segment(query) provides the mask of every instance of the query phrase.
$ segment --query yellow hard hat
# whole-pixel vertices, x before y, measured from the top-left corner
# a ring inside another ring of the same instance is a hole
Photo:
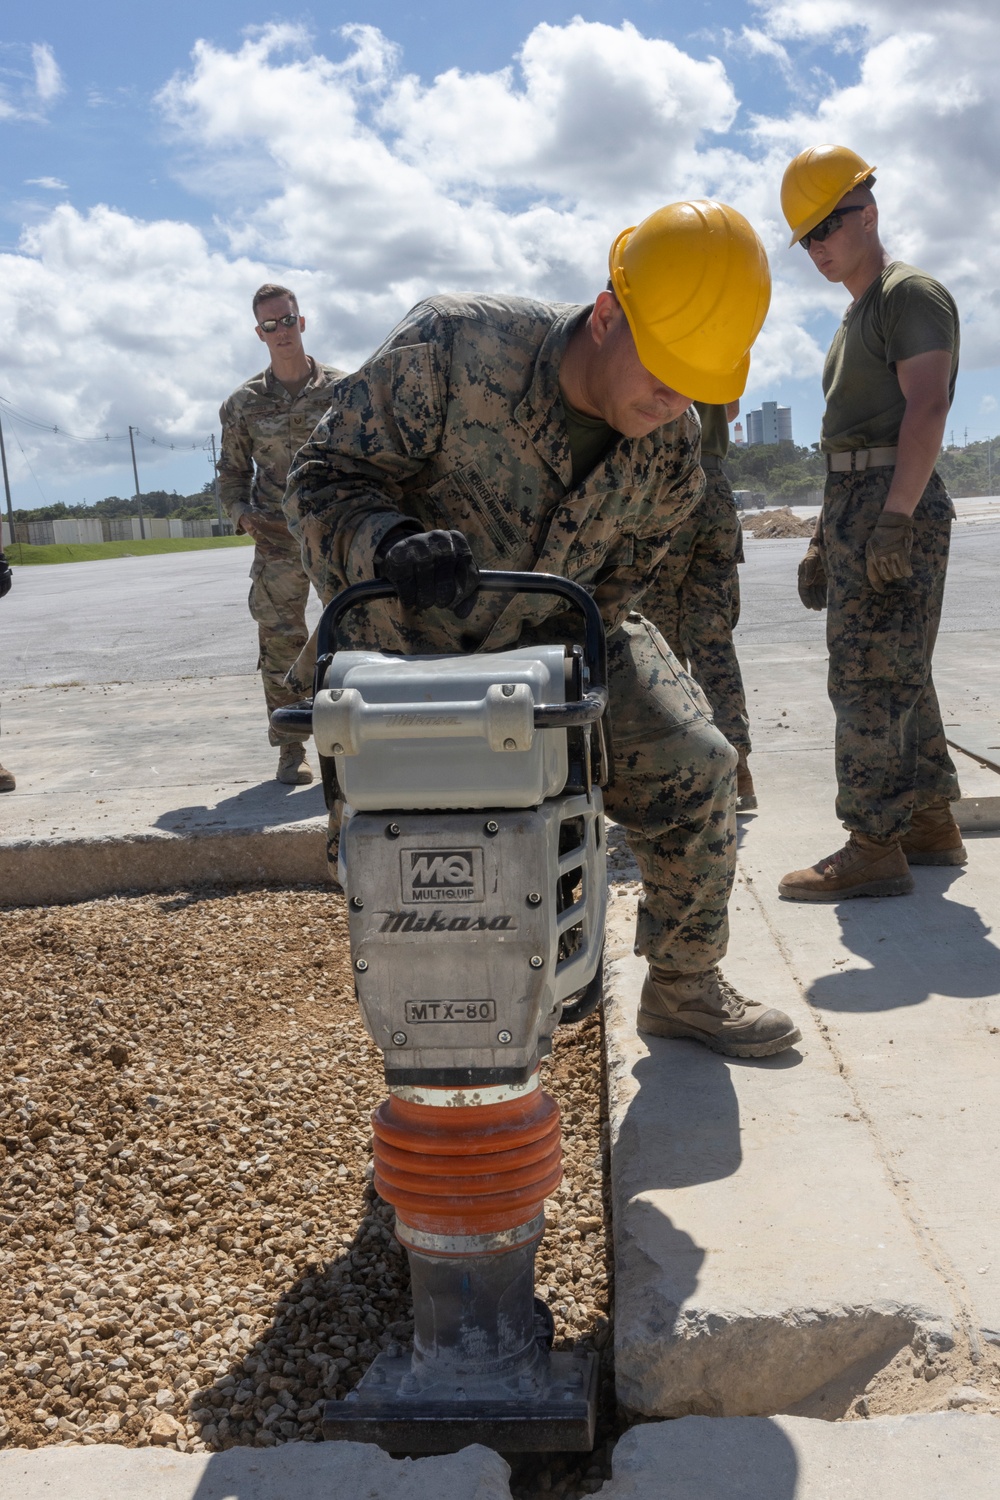
[[[786,168],[781,185],[781,207],[792,234],[790,246],[794,245],[833,211],[844,196],[876,170],[849,148],[833,145],[822,145],[806,149],[797,155]]]
[[[765,319],[770,300],[770,272],[763,244],[747,220],[734,208],[708,199],[675,203],[656,210],[638,225],[621,231],[612,245],[608,259],[612,285],[629,323],[641,364],[661,382],[694,400],[712,404],[726,404],[744,393],[749,366],[749,351]]]

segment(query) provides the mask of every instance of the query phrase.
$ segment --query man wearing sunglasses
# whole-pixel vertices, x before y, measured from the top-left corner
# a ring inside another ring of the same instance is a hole
[[[934,467],[956,385],[960,321],[948,290],[924,272],[890,257],[881,242],[872,168],[847,147],[821,146],[800,153],[787,168],[782,185],[782,207],[793,237],[827,281],[844,285],[853,298],[828,352],[822,380],[826,402],[821,444],[829,468],[820,523],[799,571],[799,593],[807,608],[828,609],[829,692],[836,716],[837,813],[850,834],[846,846],[811,867],[788,874],[778,888],[787,899],[817,901],[906,894],[914,888],[910,864],[961,865],[967,855],[949,805],[960,796],[956,772],[948,751],[931,674],[931,659],[941,612],[953,506]]]
[[[252,298],[258,338],[267,346],[271,364],[242,385],[225,401],[221,409],[220,498],[237,532],[244,531],[256,541],[248,606],[258,626],[259,656],[267,712],[295,701],[302,695],[285,686],[284,677],[308,638],[305,616],[309,585],[298,546],[288,530],[281,503],[293,456],[314,430],[331,402],[331,388],[345,372],[319,363],[305,353],[302,340],[305,323],[293,293],[283,286],[265,283]],[[280,750],[276,778],[287,785],[303,784],[313,780],[302,742],[269,727],[269,742]]]

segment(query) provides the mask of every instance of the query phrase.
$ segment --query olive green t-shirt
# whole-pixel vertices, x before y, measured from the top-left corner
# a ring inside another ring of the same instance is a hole
[[[896,445],[906,404],[895,372],[896,362],[936,349],[952,352],[949,398],[954,396],[959,356],[959,320],[956,305],[946,289],[927,274],[902,262],[891,262],[847,311],[829,349],[822,376],[826,405],[821,436],[821,449],[827,453]]]
[[[589,475],[596,465],[619,439],[621,435],[601,418],[593,418],[577,410],[563,396],[572,466],[572,488],[576,487]]]
[[[710,405],[697,401],[693,404],[701,419],[702,431],[701,450],[703,454],[713,455],[723,459],[727,456],[729,441],[729,426],[725,405]]]

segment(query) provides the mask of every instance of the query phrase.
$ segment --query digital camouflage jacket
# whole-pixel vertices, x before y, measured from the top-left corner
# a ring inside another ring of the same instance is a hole
[[[220,501],[237,530],[241,514],[249,508],[262,510],[280,519],[282,500],[292,459],[325,413],[331,401],[331,388],[345,372],[312,360],[314,375],[294,398],[274,376],[270,367],[243,383],[219,408],[222,428],[221,454],[218,464]]]
[[[590,308],[487,296],[438,296],[418,304],[362,368],[336,385],[330,410],[298,455],[285,496],[285,513],[301,545],[304,564],[324,601],[348,584],[372,578],[378,542],[404,517],[417,519],[423,529],[454,528],[466,534],[481,569],[550,571],[575,580],[592,591],[610,631],[635,607],[667,549],[670,533],[698,502],[703,490],[698,417],[691,411],[642,439],[621,439],[577,488],[571,488],[571,459],[558,372],[564,348]],[[506,648],[525,638],[559,606],[541,595],[512,600],[483,592],[467,622],[438,609],[416,616],[393,604],[371,606],[349,630],[354,645],[397,645],[405,651]],[[545,634],[559,639],[556,622],[548,617]]]

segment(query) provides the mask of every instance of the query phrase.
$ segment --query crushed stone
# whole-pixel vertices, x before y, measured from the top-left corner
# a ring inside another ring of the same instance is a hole
[[[393,1235],[393,1213],[372,1188],[370,1113],[385,1095],[380,1053],[364,1032],[353,993],[343,897],[312,887],[210,890],[114,898],[64,907],[8,910],[0,916],[0,1087],[0,1444],[107,1443],[196,1451],[319,1439],[322,1402],[351,1390],[380,1348],[413,1335],[407,1262]],[[609,1475],[614,1416],[610,1298],[611,1251],[599,1016],[560,1031],[542,1077],[563,1111],[565,1177],[547,1208],[549,1226],[537,1257],[537,1288],[553,1310],[557,1348],[582,1344],[602,1351],[602,1436],[593,1455],[539,1456],[515,1469],[516,1496],[592,1494]]]

